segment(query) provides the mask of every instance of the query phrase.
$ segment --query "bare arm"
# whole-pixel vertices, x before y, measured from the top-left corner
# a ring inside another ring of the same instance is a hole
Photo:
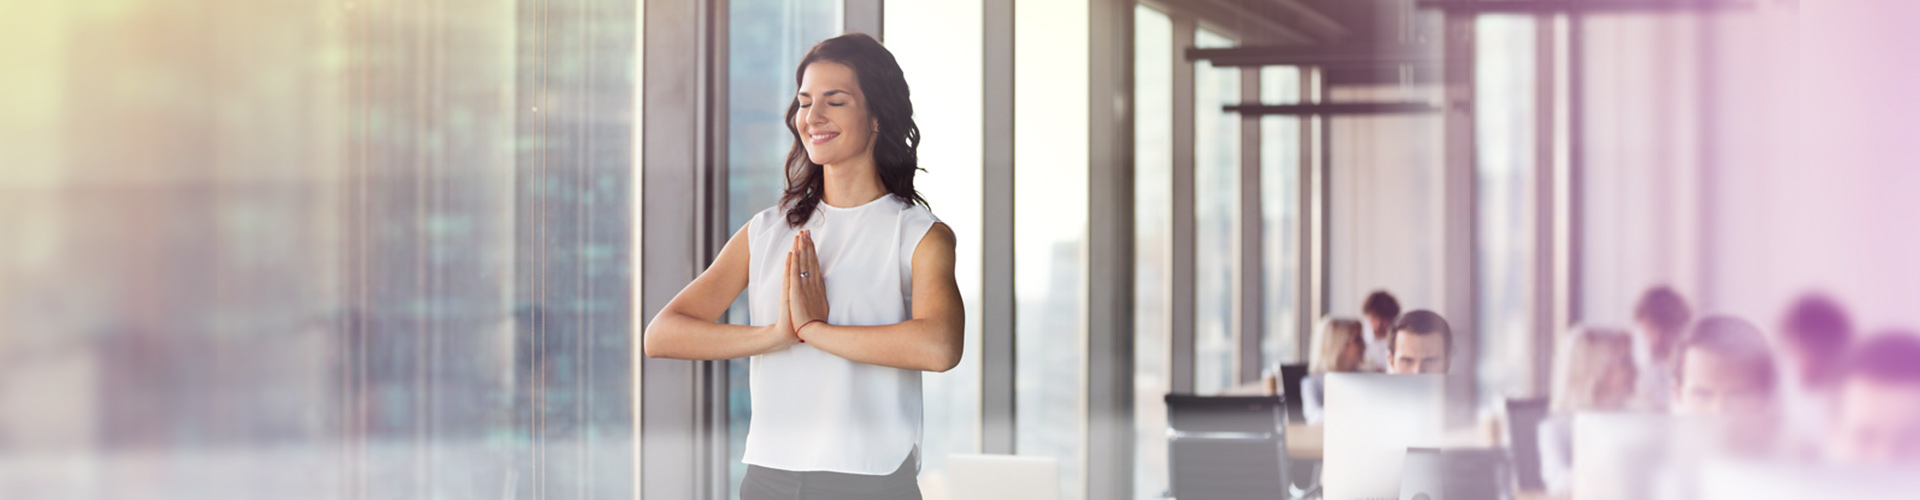
[[[797,334],[816,348],[852,361],[904,369],[944,372],[957,365],[962,355],[964,339],[964,309],[954,274],[955,237],[944,223],[935,223],[919,243],[912,257],[913,281],[912,319],[897,324],[872,326],[845,326],[809,321],[826,318],[825,287],[816,280],[810,283],[796,280],[800,269],[818,269],[810,238],[804,237],[797,243],[796,260],[789,272],[789,280],[795,283],[789,293],[795,324],[804,325]]]
[[[727,308],[748,285],[750,268],[747,227],[743,227],[729,239],[712,265],[679,293],[649,322],[644,334],[644,352],[648,357],[696,360],[718,360],[745,357],[787,348],[799,340],[792,332],[789,315],[783,310],[775,324],[761,327],[717,323]],[[788,268],[792,266],[791,253],[788,259]]]

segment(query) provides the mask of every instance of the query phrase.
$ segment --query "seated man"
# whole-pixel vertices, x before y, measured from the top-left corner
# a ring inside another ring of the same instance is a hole
[[[1680,344],[1677,351],[1672,409],[1674,413],[1684,415],[1750,415],[1772,412],[1777,382],[1775,362],[1766,340],[1758,328],[1744,320],[1729,316],[1713,316],[1701,320]]]
[[[1758,328],[1744,320],[1729,316],[1711,316],[1699,321],[1677,347],[1671,411],[1678,416],[1710,417],[1720,431],[1708,442],[1715,442],[1722,452],[1751,457],[1777,455],[1786,443],[1778,438],[1777,393],[1776,364],[1766,339]]]
[[[1827,441],[1827,455],[1834,462],[1851,465],[1920,464],[1920,332],[1891,332],[1877,335],[1853,349],[1840,369],[1838,407],[1834,417],[1833,433]]]
[[[1450,327],[1439,314],[1427,310],[1417,310],[1405,314],[1395,325],[1393,334],[1390,338],[1388,348],[1391,361],[1387,371],[1391,374],[1443,374],[1447,373],[1451,341]]]

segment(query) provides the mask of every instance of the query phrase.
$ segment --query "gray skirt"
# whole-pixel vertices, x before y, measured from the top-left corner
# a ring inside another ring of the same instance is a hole
[[[917,482],[916,451],[907,457],[895,472],[885,475],[868,475],[821,471],[798,472],[750,465],[740,486],[740,500],[918,500],[922,498]]]

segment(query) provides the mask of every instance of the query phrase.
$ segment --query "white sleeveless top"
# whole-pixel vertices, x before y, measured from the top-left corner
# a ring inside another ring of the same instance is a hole
[[[790,471],[825,471],[883,476],[896,471],[921,441],[923,421],[921,372],[854,362],[803,344],[750,358],[751,418],[743,463]],[[781,310],[781,288],[786,256],[799,229],[811,230],[825,283],[830,324],[858,326],[891,324],[911,320],[912,256],[923,236],[938,219],[925,207],[903,202],[891,194],[855,208],[837,208],[820,203],[814,216],[801,228],[790,228],[781,205],[764,210],[749,221],[750,279],[747,291],[752,326],[773,325]]]

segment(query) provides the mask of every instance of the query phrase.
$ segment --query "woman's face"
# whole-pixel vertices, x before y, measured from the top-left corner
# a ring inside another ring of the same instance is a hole
[[[1627,405],[1633,396],[1635,389],[1635,369],[1630,358],[1621,356],[1605,368],[1597,385],[1593,399],[1596,409],[1607,410],[1619,409]]]
[[[1358,337],[1351,337],[1351,341],[1346,343],[1336,362],[1336,366],[1333,371],[1342,372],[1351,372],[1358,371],[1365,355],[1364,346]]]
[[[809,64],[804,72],[797,98],[799,108],[794,116],[794,126],[799,132],[809,158],[814,164],[833,165],[871,155],[877,123],[869,114],[865,97],[860,91],[855,73],[851,67],[834,62],[822,61]]]

